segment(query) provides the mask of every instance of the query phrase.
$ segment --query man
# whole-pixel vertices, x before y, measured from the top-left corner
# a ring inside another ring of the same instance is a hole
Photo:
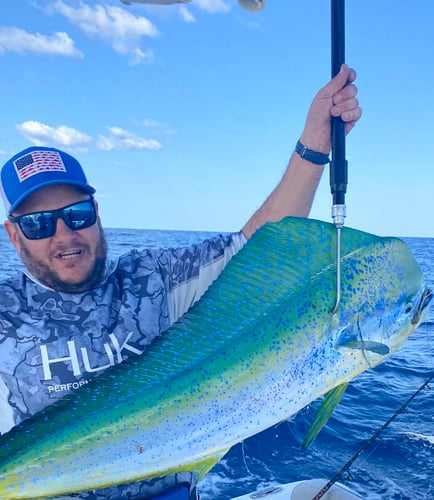
[[[338,116],[344,121],[348,132],[361,116],[355,84],[355,72],[344,65],[339,74],[317,94],[311,105],[300,141],[279,184],[239,233],[216,237],[185,249],[131,251],[114,262],[107,262],[107,249],[93,188],[88,183],[80,164],[69,154],[52,148],[32,147],[17,154],[4,165],[1,172],[1,190],[8,217],[4,228],[26,267],[27,271],[0,283],[0,432],[4,432],[129,356],[141,354],[155,337],[165,331],[197,301],[230,259],[265,222],[277,221],[288,215],[304,217],[308,215],[330,148],[330,116]],[[183,473],[150,481],[72,495],[76,498],[108,499],[129,498],[188,499],[197,479],[191,474]]]

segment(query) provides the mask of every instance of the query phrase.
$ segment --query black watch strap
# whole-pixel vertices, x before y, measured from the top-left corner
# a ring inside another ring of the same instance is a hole
[[[329,156],[325,154],[309,149],[302,144],[299,139],[296,145],[295,151],[299,156],[307,161],[317,165],[324,165],[330,162]]]

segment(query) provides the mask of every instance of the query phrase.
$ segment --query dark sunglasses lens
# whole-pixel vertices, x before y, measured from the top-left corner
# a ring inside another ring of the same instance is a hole
[[[57,219],[61,218],[68,227],[73,230],[78,230],[87,228],[96,223],[96,212],[93,200],[88,200],[57,210],[30,214],[19,217],[19,225],[24,235],[27,239],[34,240],[51,237],[56,233]]]
[[[87,228],[95,224],[96,220],[96,213],[94,204],[92,200],[87,200],[87,201],[75,204],[75,205],[65,208],[61,217],[65,223],[70,229],[74,230],[78,230]]]
[[[55,232],[55,222],[51,213],[49,212],[41,212],[39,213],[26,215],[21,217],[19,221],[19,225],[25,237],[32,240],[37,239],[41,239],[53,236]]]

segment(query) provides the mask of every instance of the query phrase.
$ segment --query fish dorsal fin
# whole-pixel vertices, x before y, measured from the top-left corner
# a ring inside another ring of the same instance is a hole
[[[339,385],[327,393],[317,411],[314,421],[309,430],[303,442],[302,447],[305,448],[309,447],[310,445],[327,422],[341,399],[349,383],[344,383]]]

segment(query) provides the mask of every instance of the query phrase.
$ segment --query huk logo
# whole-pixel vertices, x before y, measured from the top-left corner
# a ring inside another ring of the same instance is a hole
[[[138,355],[143,352],[128,344],[128,341],[134,332],[130,332],[123,343],[119,344],[118,340],[114,334],[109,334],[110,343],[103,343],[105,352],[107,356],[107,363],[103,366],[92,366],[90,361],[88,349],[82,346],[78,351],[74,341],[67,341],[68,351],[68,355],[64,357],[50,359],[47,346],[43,345],[40,348],[45,381],[52,380],[51,366],[57,363],[70,363],[74,376],[78,377],[82,375],[82,371],[80,367],[80,357],[85,371],[89,373],[97,372],[108,368],[122,362],[122,351],[126,350]]]

